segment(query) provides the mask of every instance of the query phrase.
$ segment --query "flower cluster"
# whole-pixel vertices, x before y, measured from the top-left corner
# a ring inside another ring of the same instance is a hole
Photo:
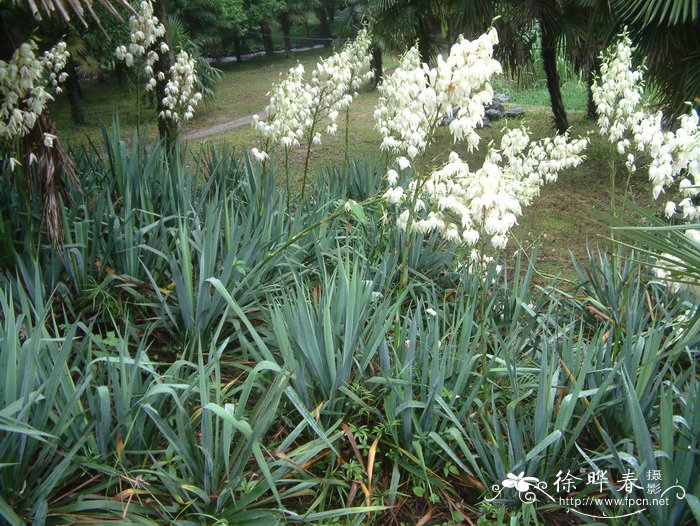
[[[681,117],[679,127],[675,132],[664,130],[662,112],[650,112],[644,107],[642,98],[644,90],[643,72],[632,68],[631,40],[623,33],[621,41],[603,56],[600,78],[593,84],[593,96],[599,116],[598,124],[602,134],[608,136],[610,141],[616,144],[620,154],[627,154],[627,168],[635,171],[635,155],[630,150],[647,153],[651,159],[648,169],[649,178],[653,186],[653,193],[655,200],[676,182],[682,199],[679,203],[668,201],[664,210],[669,217],[680,211],[686,220],[697,220],[700,216],[700,209],[695,202],[700,190],[700,132],[698,113],[694,110]]]
[[[371,38],[367,30],[363,29],[358,34],[355,40],[347,44],[342,53],[350,70],[349,88],[352,93],[353,97],[357,97],[357,91],[368,82],[371,80],[374,74],[370,69],[371,61]]]
[[[313,117],[312,126],[316,123],[326,119],[330,121],[326,127],[326,133],[333,135],[337,130],[337,120],[340,113],[348,109],[358,89],[371,78],[369,49],[370,45],[370,39],[366,30],[361,30],[356,40],[346,45],[344,49],[319,62],[311,74],[311,79],[306,87],[312,100],[316,102],[312,110]],[[320,134],[316,133],[312,139],[314,143],[320,143]]]
[[[7,143],[24,136],[32,129],[49,102],[53,100],[49,87],[60,90],[59,84],[63,82],[67,75],[61,71],[65,66],[69,56],[65,43],[61,42],[42,56],[36,56],[37,44],[31,40],[22,44],[13,54],[9,62],[0,60],[0,96],[3,102],[0,111],[0,140]],[[52,137],[45,137],[44,141],[52,144]]]
[[[375,112],[376,127],[383,136],[382,148],[398,155],[395,166],[386,173],[389,186],[383,197],[390,204],[398,207],[397,225],[400,229],[425,233],[437,231],[447,239],[472,246],[472,259],[487,257],[476,250],[475,244],[489,242],[496,249],[505,249],[509,232],[526,206],[539,194],[541,185],[556,180],[561,170],[577,166],[584,160],[581,155],[588,142],[583,139],[572,140],[566,135],[543,139],[532,143],[526,129],[514,129],[507,131],[502,138],[500,148],[490,150],[482,166],[474,171],[454,151],[443,167],[424,176],[411,169],[413,159],[425,151],[436,128],[446,116],[455,116],[450,125],[450,131],[455,141],[465,140],[470,151],[478,146],[479,137],[475,130],[483,120],[486,105],[494,98],[490,78],[501,71],[501,66],[492,56],[497,37],[496,30],[492,29],[471,43],[460,36],[446,60],[439,56],[435,68],[421,65],[417,49],[413,48],[402,57],[399,67],[380,87],[380,100]]]
[[[592,88],[599,115],[599,126],[602,134],[607,135],[610,141],[616,144],[620,154],[627,154],[627,168],[635,171],[635,153],[645,153],[651,158],[648,168],[648,175],[653,187],[653,195],[655,199],[676,185],[680,201],[668,200],[664,206],[665,215],[670,218],[679,213],[689,222],[697,222],[700,217],[698,198],[700,191],[700,129],[698,112],[692,109],[680,118],[678,128],[674,131],[664,129],[662,112],[649,110],[643,103],[644,85],[643,71],[632,69],[632,44],[627,34],[623,33],[618,43],[602,55],[601,75]],[[670,254],[662,254],[654,271],[657,277],[666,283],[672,292],[676,292],[682,287],[675,279],[682,274],[683,264]],[[700,246],[700,235],[697,229],[687,229],[685,234],[693,245]]]
[[[153,13],[153,7],[150,0],[141,2],[139,11],[130,17],[130,42],[128,46],[121,45],[114,51],[118,60],[124,61],[127,67],[131,67],[136,58],[144,58],[144,71],[147,79],[146,90],[152,90],[156,85],[153,67],[160,57],[156,47],[157,41],[165,35],[165,27]],[[159,49],[160,53],[168,53],[168,48],[167,44],[160,42]]]
[[[67,79],[68,75],[64,70],[71,55],[67,50],[67,46],[65,42],[61,41],[49,50],[44,52],[43,57],[43,64],[48,73],[48,81],[58,95],[62,92],[60,85]]]
[[[260,136],[264,138],[267,144],[274,145],[279,144],[286,148],[290,148],[299,145],[304,136],[306,128],[311,125],[311,107],[314,102],[306,89],[304,81],[304,66],[300,64],[289,70],[284,80],[274,85],[272,90],[269,94],[269,103],[265,110],[267,116],[265,120],[261,120],[257,115],[253,115],[253,125]],[[266,155],[263,151],[257,156]]]
[[[146,90],[151,91],[156,88],[158,82],[167,80],[162,70],[156,74],[154,70],[155,65],[162,55],[170,52],[167,44],[161,40],[166,32],[165,27],[153,13],[153,7],[150,0],[143,0],[140,5],[139,11],[130,17],[130,42],[128,46],[122,45],[116,48],[115,53],[118,60],[124,61],[127,67],[133,66],[135,59],[143,58],[143,70],[146,80]],[[202,98],[201,94],[196,91],[197,80],[195,70],[195,60],[186,52],[182,49],[176,57],[175,63],[170,67],[170,78],[165,86],[162,102],[163,108],[159,115],[160,119],[170,119],[176,123],[191,119],[194,113],[194,108]]]
[[[370,38],[366,30],[361,30],[356,39],[345,46],[342,50],[319,62],[311,73],[311,78],[307,83],[304,78],[305,71],[302,65],[291,68],[284,79],[277,83],[270,92],[270,99],[264,120],[254,115],[253,125],[257,132],[265,140],[265,149],[273,146],[280,145],[287,149],[300,145],[303,140],[318,145],[321,141],[321,133],[317,131],[317,125],[322,122],[327,122],[325,132],[334,135],[337,131],[337,121],[340,113],[348,109],[358,89],[371,78],[370,63]],[[252,153],[260,159],[265,159],[268,154],[255,148]]]
[[[194,108],[202,98],[201,93],[196,92],[195,65],[195,60],[184,50],[178,53],[175,63],[170,67],[170,79],[165,88],[165,96],[163,99],[163,106],[166,108],[160,112],[160,117],[172,119],[177,122],[182,117],[185,121],[193,118]]]
[[[403,195],[416,195],[413,218],[408,207],[400,213],[397,223],[399,228],[406,229],[410,218],[412,229],[425,233],[438,230],[447,240],[458,240],[470,246],[488,239],[495,249],[504,249],[508,240],[508,233],[522,213],[522,207],[529,205],[538,194],[543,183],[555,181],[561,170],[577,166],[584,160],[581,154],[588,144],[585,139],[569,140],[568,136],[558,136],[552,139],[548,138],[532,143],[525,129],[514,129],[506,132],[501,141],[500,149],[491,149],[481,167],[474,172],[455,152],[450,153],[449,161],[440,169],[433,172],[422,181],[411,180],[405,193],[402,187],[396,185],[399,173],[391,171],[389,177],[390,187],[384,196],[390,203],[397,204],[408,201]]]
[[[445,116],[455,116],[450,125],[450,131],[456,141],[465,139],[470,150],[477,146],[479,137],[475,130],[483,121],[486,105],[492,101],[493,93],[489,78],[502,71],[500,63],[493,58],[493,50],[498,41],[497,31],[493,28],[474,41],[469,41],[460,36],[458,42],[453,45],[446,60],[439,55],[436,66],[432,68],[420,63],[419,51],[414,47],[403,56],[397,70],[379,86],[380,98],[374,114],[377,129],[383,137],[381,148],[412,159],[425,151],[431,134]]]

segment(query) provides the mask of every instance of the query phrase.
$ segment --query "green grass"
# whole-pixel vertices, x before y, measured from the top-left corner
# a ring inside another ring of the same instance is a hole
[[[585,118],[586,98],[585,86],[573,79],[563,85],[564,101],[569,114],[572,135],[590,136],[591,143],[586,153],[587,160],[578,168],[564,172],[557,183],[544,186],[540,197],[524,213],[508,248],[509,253],[521,246],[528,248],[538,244],[540,281],[545,281],[551,276],[574,277],[571,255],[584,256],[588,247],[606,246],[609,229],[595,218],[596,211],[610,205],[611,164],[617,156],[613,148],[597,133],[595,124]],[[194,119],[186,125],[184,132],[220,125],[265,109],[269,87],[290,67],[300,61],[309,71],[325,50],[314,50],[286,56],[262,57],[241,63],[224,65],[214,100],[199,109]],[[521,120],[495,122],[480,132],[482,140],[478,151],[470,153],[461,145],[453,145],[447,129],[440,129],[433,145],[419,164],[421,169],[430,169],[443,163],[453,149],[475,166],[482,162],[490,142],[498,143],[504,127],[524,125],[535,139],[551,135],[553,131],[548,94],[543,81],[537,81],[528,89],[521,89],[501,76],[494,84],[495,91],[509,94],[512,105],[524,106],[527,115]],[[79,128],[71,124],[67,100],[59,99],[52,111],[57,120],[60,133],[70,141],[82,140],[87,135],[94,138],[99,134],[102,126],[111,124],[113,116],[118,113],[123,128],[134,127],[139,117],[153,115],[153,109],[138,104],[135,90],[119,86],[115,81],[83,83],[85,95],[84,108],[89,124]],[[372,115],[378,96],[376,91],[366,90],[355,99],[350,116],[349,155],[353,157],[383,159],[378,147],[380,139],[375,129]],[[323,145],[313,147],[309,172],[315,173],[331,165],[342,163],[344,158],[344,119],[342,115],[337,136],[323,136]],[[190,141],[191,144],[226,142],[237,148],[249,148],[258,144],[252,127],[247,125],[228,132]],[[644,174],[636,174],[630,180],[632,195],[647,203],[651,202]],[[301,148],[291,154],[292,187],[299,188],[305,150]],[[626,193],[630,188],[618,181],[618,194]],[[388,71],[395,63],[387,56],[385,67]],[[156,126],[151,124],[151,134],[155,137]],[[281,168],[279,186],[284,184]]]
[[[267,102],[267,94],[272,84],[278,80],[279,75],[298,63],[311,69],[320,57],[328,54],[328,50],[318,49],[286,55],[276,55],[272,57],[259,57],[239,64],[231,63],[219,66],[223,74],[216,87],[216,99],[202,104],[197,110],[194,119],[185,125],[183,132],[223,123],[263,110]],[[80,126],[74,124],[71,120],[69,103],[65,96],[58,97],[50,112],[56,120],[59,133],[69,144],[83,141],[86,135],[92,138],[99,136],[103,126],[110,126],[117,114],[123,129],[127,130],[144,121],[150,121],[155,131],[155,110],[144,97],[144,91],[127,82],[120,86],[116,79],[108,77],[104,82],[92,81],[81,83],[84,98],[80,101],[87,124]]]

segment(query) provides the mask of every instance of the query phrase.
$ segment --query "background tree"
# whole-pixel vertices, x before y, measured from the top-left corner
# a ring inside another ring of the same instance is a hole
[[[637,65],[645,63],[648,71],[646,77],[655,97],[672,117],[687,112],[686,102],[693,101],[700,96],[700,0],[667,0],[663,2],[656,0],[613,0],[613,7],[619,26],[628,26],[632,40],[637,46],[634,52]]]
[[[566,10],[572,3],[561,0],[496,0],[492,1],[480,0],[469,2],[458,0],[449,0],[443,4],[443,17],[454,19],[453,27],[458,31],[472,36],[483,31],[493,23],[499,31],[499,45],[496,52],[507,71],[514,72],[524,67],[529,67],[532,62],[533,41],[523,38],[524,35],[537,34],[539,41],[539,49],[547,85],[555,128],[559,133],[563,133],[569,128],[568,119],[562,96],[560,78],[557,68],[557,58],[565,29]]]
[[[314,0],[314,10],[320,22],[320,26],[321,38],[324,39],[327,46],[331,44],[333,37],[333,24],[335,19],[336,9],[336,0]]]
[[[592,97],[592,90],[593,82],[599,71],[600,65],[599,55],[618,31],[616,23],[607,0],[571,0],[565,5],[561,36],[563,53],[579,75],[586,79],[587,91],[587,116],[590,120],[596,118],[595,104]]]
[[[260,32],[263,45],[266,54],[271,55],[274,51],[274,46],[272,38],[272,31],[271,22],[277,19],[280,14],[286,7],[284,0],[247,0],[245,5],[250,27],[258,27]]]
[[[291,53],[292,47],[291,29],[295,21],[309,10],[310,6],[310,2],[307,0],[286,0],[278,15],[278,19],[282,30],[285,50]]]
[[[428,61],[433,58],[437,48],[437,42],[435,35],[440,33],[444,10],[443,2],[435,0],[360,0],[377,41],[382,40],[388,49],[398,52],[402,52],[410,48],[417,42],[422,59]]]
[[[382,34],[377,30],[375,21],[372,10],[373,8],[372,2],[365,0],[345,0],[343,9],[338,14],[338,18],[339,24],[345,34],[353,35],[361,28],[366,26],[370,31],[372,39],[371,53],[372,55],[370,67],[374,73],[373,83],[375,87],[380,81],[383,75],[383,48],[387,46],[384,44]]]
[[[204,50],[211,55],[220,55],[229,50],[231,44],[245,36],[249,29],[249,24],[243,0],[170,0],[170,13],[177,17],[180,24],[186,31],[189,40],[196,43],[198,48]]]

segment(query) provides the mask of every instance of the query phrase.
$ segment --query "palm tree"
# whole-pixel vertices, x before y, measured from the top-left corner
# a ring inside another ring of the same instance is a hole
[[[669,121],[687,111],[686,102],[693,102],[700,94],[700,0],[667,0],[663,2],[656,0],[567,0],[565,10],[567,16],[563,23],[562,44],[567,57],[578,71],[587,75],[589,87],[593,76],[597,74],[599,65],[598,56],[601,50],[626,28],[636,46],[634,52],[637,66],[645,65],[647,69],[646,76],[659,105],[664,109]],[[594,116],[595,110],[592,106],[589,89],[589,116]]]
[[[596,119],[596,108],[592,96],[592,87],[594,79],[598,75],[600,67],[600,60],[599,55],[617,32],[617,26],[609,5],[608,0],[568,0],[565,9],[565,18],[562,25],[563,30],[560,36],[561,46],[564,55],[577,73],[585,77],[587,84],[587,115],[589,119]]]
[[[647,70],[646,77],[659,102],[667,111],[671,118],[687,112],[686,102],[696,102],[700,94],[700,0],[667,0],[663,3],[656,0],[613,0],[613,7],[621,25],[625,25],[629,28],[631,40],[636,44],[635,55],[637,64],[645,63]]]
[[[41,22],[42,18],[42,11],[49,16],[59,16],[66,22],[70,22],[71,13],[78,17],[83,24],[87,25],[85,18],[86,10],[97,23],[99,19],[93,8],[94,0],[40,0],[38,6],[35,0],[26,0],[26,5],[34,17]],[[121,20],[121,16],[115,8],[111,0],[98,0],[98,2],[114,16]],[[114,0],[121,6],[132,12],[134,10],[126,0]]]
[[[433,58],[436,51],[436,44],[435,33],[440,31],[442,16],[441,2],[437,0],[361,0],[361,4],[367,17],[370,21],[376,40],[381,39],[387,48],[401,52],[411,47],[417,43],[422,58],[427,61]]]
[[[534,33],[539,37],[540,51],[555,127],[558,133],[564,133],[569,127],[568,120],[561,91],[559,73],[557,69],[557,55],[561,47],[561,38],[565,31],[566,9],[570,3],[563,0],[449,0],[443,3],[446,15],[457,19],[456,28],[471,36],[483,31],[493,23],[498,30],[500,41],[496,53],[507,71],[518,74],[524,68],[531,67],[533,42],[531,38]]]
[[[547,81],[555,127],[560,134],[568,130],[568,121],[561,92],[556,60],[561,30],[560,21],[564,14],[564,2],[560,0],[366,0],[372,10],[377,29],[392,47],[405,49],[417,41],[422,57],[427,61],[435,55],[436,40],[433,36],[446,26],[450,35],[461,31],[471,38],[484,31],[493,23],[497,27],[501,41],[497,51],[505,68],[515,72],[531,63],[530,45],[522,42],[522,35],[538,31],[541,43],[541,54]]]

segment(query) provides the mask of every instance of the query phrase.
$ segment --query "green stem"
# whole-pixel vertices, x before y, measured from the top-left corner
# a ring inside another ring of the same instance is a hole
[[[409,207],[409,214],[406,228],[406,232],[402,254],[402,267],[401,289],[405,290],[408,283],[408,255],[410,247],[410,239],[412,228],[412,223],[415,212],[415,206],[417,202],[420,191],[428,177],[428,176],[419,180],[414,190]],[[427,135],[426,142],[426,153],[438,124],[440,112],[440,108],[438,108],[432,124]]]
[[[345,143],[344,162],[347,166],[348,162],[349,139],[349,110],[350,109],[346,110],[345,131]]]
[[[286,200],[287,209],[289,212],[290,206],[290,192],[289,169],[289,150],[286,145],[284,149],[285,153],[285,166],[286,188],[286,193],[287,191]]]
[[[320,101],[319,103],[314,110],[314,114],[307,140],[307,149],[306,156],[304,164],[304,168],[302,184],[301,200],[303,201],[305,193],[306,182],[307,178],[309,161],[310,157],[312,144],[316,125],[317,125],[320,110]],[[325,96],[324,90],[321,90],[319,97],[319,101],[323,100],[324,94]]]
[[[269,137],[265,142],[265,145],[263,150],[262,151],[269,154],[270,141]],[[262,163],[263,177],[265,177],[266,170],[267,166],[267,159],[264,159]]]
[[[488,283],[484,283],[484,288],[480,291],[479,308],[480,327],[481,332],[480,336],[481,342],[481,362],[482,384],[485,399],[487,399],[488,392],[487,373],[487,343],[484,329],[486,326],[486,298]],[[485,268],[484,264],[485,238],[483,228],[479,237],[480,246],[480,251],[477,272],[484,272]],[[480,224],[484,225],[483,216]]]
[[[611,221],[610,228],[611,250],[611,263],[613,280],[615,275],[616,257],[616,246],[614,224],[617,215],[616,206],[616,183],[615,179],[616,175],[615,170],[615,164],[613,160],[611,163]]]
[[[343,204],[336,209],[333,213],[318,220],[288,239],[289,240],[268,254],[254,270],[251,275],[259,268],[263,266],[269,261],[290,246],[298,241],[307,234],[316,228],[333,220],[346,212]],[[366,206],[379,200],[379,197],[375,196],[358,203],[361,206]]]
[[[302,181],[301,199],[302,203],[304,199],[306,183],[308,171],[308,167],[311,150],[312,139],[310,138],[308,142],[307,150],[306,155],[304,166],[303,178]]]

